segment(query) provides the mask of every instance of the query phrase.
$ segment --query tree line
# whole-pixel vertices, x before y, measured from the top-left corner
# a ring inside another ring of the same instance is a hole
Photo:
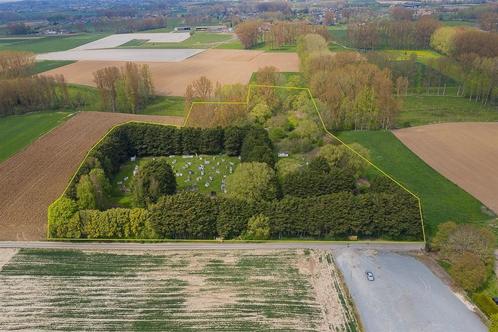
[[[327,29],[327,27],[319,25],[313,25],[303,21],[279,21],[272,23],[263,23],[262,21],[254,20],[248,20],[238,24],[236,27],[235,32],[244,47],[249,48],[255,47],[259,43],[264,43],[271,48],[278,48],[285,46],[296,45],[298,38],[303,35],[312,33],[320,35],[327,40],[330,40],[330,35]]]
[[[53,109],[65,106],[69,103],[69,95],[66,83],[62,75],[50,76],[45,76],[39,75],[31,76],[31,72],[34,66],[35,60],[34,54],[28,52],[8,51],[2,51],[0,54],[0,116],[28,113],[29,112]]]
[[[472,100],[483,104],[494,103],[498,102],[498,32],[493,32],[479,31],[474,29],[462,28],[444,27],[439,29],[433,34],[431,42],[433,48],[446,55],[445,56],[432,61],[428,64],[445,75],[450,77],[459,83],[457,95],[465,96]]]
[[[368,50],[383,48],[406,49],[424,49],[430,47],[431,36],[435,30],[441,26],[440,22],[432,17],[428,16],[423,16],[418,19],[413,21],[411,17],[394,20],[368,21],[355,22],[348,24],[347,29],[348,40],[352,46],[359,49]]]
[[[381,70],[375,65],[367,62],[363,56],[354,52],[342,52],[334,54],[328,50],[326,41],[321,36],[312,34],[300,38],[297,50],[302,71],[307,79],[314,96],[318,98],[322,104],[322,115],[328,127],[334,129],[364,129],[391,128],[394,124],[394,120],[400,109],[399,101],[393,97],[394,88],[390,71],[386,69]]]
[[[119,68],[115,66],[105,67],[93,73],[95,83],[100,94],[102,103],[104,110],[113,112],[140,113],[151,99],[154,93],[154,89],[149,66],[145,64],[140,65],[128,61],[125,65]]]

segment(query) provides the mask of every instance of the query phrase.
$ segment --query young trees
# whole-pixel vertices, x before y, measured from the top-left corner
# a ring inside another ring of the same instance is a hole
[[[76,192],[77,202],[80,209],[97,209],[101,210],[106,208],[107,204],[107,199],[110,189],[110,184],[104,172],[101,168],[95,168],[90,171],[88,175],[82,175],[76,187]]]
[[[118,112],[139,113],[146,105],[154,93],[154,89],[148,65],[139,65],[129,62],[120,68],[116,67],[106,67],[94,72],[94,81],[101,95],[102,104],[104,109],[113,112]]]
[[[227,177],[226,183],[227,195],[234,198],[249,201],[269,201],[277,198],[277,181],[275,173],[272,168],[265,163],[253,162],[246,163],[242,163],[235,169],[234,173]]]
[[[30,71],[34,65],[35,61],[35,57],[34,53],[29,52],[15,51],[0,51],[0,79],[7,79],[16,78],[28,75]]]
[[[251,21],[247,21],[240,23],[236,27],[235,32],[237,36],[241,42],[244,48],[248,49],[256,46],[261,35],[260,29],[261,23],[260,21],[253,20]]]

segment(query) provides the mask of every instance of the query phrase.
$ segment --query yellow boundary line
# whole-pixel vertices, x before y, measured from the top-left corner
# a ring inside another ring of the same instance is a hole
[[[310,89],[305,87],[293,87],[273,85],[269,85],[249,84],[245,101],[236,102],[232,101],[227,102],[223,101],[193,101],[182,125],[169,125],[160,123],[141,121],[130,121],[118,124],[114,126],[96,143],[92,147],[87,153],[69,182],[64,191],[49,207],[63,197],[66,193],[77,174],[88,157],[95,147],[99,145],[106,137],[118,127],[124,125],[131,123],[140,123],[157,124],[167,126],[182,127],[186,127],[192,111],[195,105],[244,105],[248,106],[252,89],[263,88],[267,88],[300,91],[305,91],[310,98],[321,123],[324,132],[339,142],[352,152],[370,165],[416,199],[418,206],[424,243],[426,242],[426,238],[424,221],[420,197],[415,194],[394,178],[350,146],[327,129],[318,107]],[[47,239],[51,239],[49,235],[49,224],[47,221]],[[147,241],[147,239],[134,239],[137,241]]]

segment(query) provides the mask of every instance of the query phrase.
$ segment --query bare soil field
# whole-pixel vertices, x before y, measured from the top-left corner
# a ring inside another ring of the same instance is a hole
[[[211,49],[179,62],[146,62],[150,67],[157,94],[166,95],[183,96],[187,85],[201,76],[205,76],[213,81],[217,81],[223,84],[248,83],[253,72],[264,66],[275,66],[279,71],[286,72],[299,71],[298,55],[294,53],[268,53],[261,51],[239,50],[223,50]],[[93,77],[93,72],[107,66],[119,66],[124,63],[117,61],[80,61],[75,63],[46,72],[45,74],[63,74],[68,82],[73,83],[94,86]],[[132,50],[131,51],[147,52],[150,50]]]
[[[401,140],[406,146],[437,171],[471,194],[496,213],[498,212],[498,123],[445,123],[402,129],[393,131],[397,138]]]
[[[127,331],[146,330],[189,331],[193,330],[212,331],[359,331],[352,305],[347,297],[330,251],[310,250],[259,250],[205,251],[104,251],[33,250],[21,249],[0,271],[0,325],[3,330],[58,330]]]
[[[176,125],[181,125],[184,119],[180,117],[156,116],[96,112],[83,112],[74,116],[63,124],[46,134],[22,151],[0,164],[0,240],[38,240],[46,238],[47,210],[48,206],[62,193],[69,180],[90,148],[112,127],[117,124],[129,121],[143,121]]]

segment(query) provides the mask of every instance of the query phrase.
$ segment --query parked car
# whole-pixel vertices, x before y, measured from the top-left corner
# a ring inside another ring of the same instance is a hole
[[[498,305],[498,297],[492,297],[492,299],[495,303],[496,304]]]
[[[373,273],[369,271],[367,271],[366,274],[368,280],[370,281],[374,281],[375,279]]]

